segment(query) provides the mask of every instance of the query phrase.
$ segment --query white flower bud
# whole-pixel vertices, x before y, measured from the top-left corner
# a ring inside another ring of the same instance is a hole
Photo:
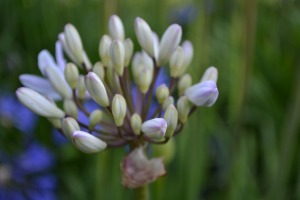
[[[169,64],[170,66],[170,73],[171,77],[177,77],[180,69],[182,66],[184,55],[184,53],[181,47],[179,45],[172,54],[170,58]]]
[[[161,85],[157,87],[156,92],[156,96],[157,98],[159,103],[162,104],[164,101],[169,95],[169,89],[165,84],[161,84]]]
[[[165,137],[170,137],[168,138],[172,137],[173,134],[177,126],[178,120],[178,113],[174,105],[172,103],[167,109],[165,113],[164,118],[167,123],[167,127],[165,135]]]
[[[170,106],[168,105],[174,104],[174,98],[171,96],[170,96],[166,98],[163,103],[163,107],[162,105],[164,111],[166,111],[166,109]]]
[[[91,72],[89,72],[88,75],[85,76],[85,80],[84,80],[86,88],[93,100],[103,107],[108,107],[109,105],[109,101],[105,87],[100,79],[95,73]]]
[[[123,46],[124,44],[125,55],[124,66],[127,67],[128,67],[133,53],[134,47],[132,40],[129,38],[128,38],[124,41]]]
[[[180,97],[184,92],[185,90],[186,89],[192,85],[192,78],[190,74],[185,74],[179,79],[178,86],[178,92]]]
[[[46,76],[50,82],[52,86],[55,90],[56,91],[64,98],[70,98],[72,97],[71,93],[67,84],[64,80],[63,77],[57,69],[53,67],[48,67],[48,66],[44,68],[44,71]]]
[[[103,114],[101,110],[97,109],[95,110],[90,114],[89,119],[89,129],[92,130],[96,125],[100,123],[103,117]]]
[[[125,52],[124,47],[121,41],[119,40],[115,40],[111,43],[110,48],[110,58],[114,69],[118,75],[118,76],[122,76],[123,74],[124,68]]]
[[[104,68],[101,62],[99,62],[101,61],[97,62],[94,64],[93,71],[100,79],[102,81],[104,81],[105,73]]]
[[[64,135],[71,141],[72,141],[72,137],[71,135],[73,131],[80,131],[80,128],[77,122],[74,118],[70,117],[68,117],[61,120],[61,125]]]
[[[71,88],[74,89],[77,87],[78,79],[79,74],[78,69],[73,63],[68,63],[66,66],[64,73],[65,77],[66,80]]]
[[[17,89],[16,94],[17,97],[20,102],[27,108],[33,112],[41,116],[49,118],[55,118],[60,119],[64,117],[65,113],[40,94],[28,88],[22,87]]]
[[[72,100],[68,99],[65,98],[63,104],[64,111],[69,115],[74,118],[77,119],[78,111],[78,109],[76,105]]]
[[[75,131],[73,132],[72,133],[72,140],[75,147],[81,151],[89,154],[99,152],[103,150],[107,147],[107,144],[98,138],[86,132],[80,131]]]
[[[123,125],[124,119],[126,115],[126,111],[127,107],[126,106],[126,102],[123,96],[119,94],[116,94],[113,99],[112,104],[112,113],[114,118],[115,124],[119,127]]]
[[[58,36],[58,38],[62,45],[65,53],[66,53],[71,60],[79,66],[81,67],[81,63],[78,62],[72,54],[69,49],[66,42],[65,35],[64,33],[59,33]]]
[[[70,24],[65,25],[64,30],[64,34],[66,42],[67,45],[70,52],[79,63],[83,63],[84,62],[83,55],[83,48],[81,39],[79,34],[77,30],[73,25],[69,23]]]
[[[155,139],[160,139],[164,137],[165,136],[166,128],[167,130],[167,125],[166,121],[162,118],[155,118],[144,122],[141,127],[142,132],[143,132],[149,137]]]
[[[186,89],[184,93],[190,101],[194,104],[198,106],[205,106],[210,107],[214,104],[218,97],[219,93],[217,86],[215,82],[211,80],[207,81],[205,81],[194,85]]]
[[[86,88],[84,80],[84,75],[79,75],[77,88],[78,92],[78,95],[80,99],[84,99],[86,90]]]
[[[109,29],[109,33],[111,37],[113,40],[118,39],[123,42],[125,37],[124,27],[122,22],[120,18],[116,15],[112,15],[109,20],[108,29]]]
[[[145,68],[143,64],[142,66],[141,64],[139,65],[134,65],[133,68],[133,76],[136,83],[138,86],[140,83],[140,75],[143,69]]]
[[[178,24],[174,24],[168,27],[168,28],[163,35],[160,44],[158,58],[158,63],[157,63],[160,67],[167,63],[173,51],[178,45],[180,42],[182,34],[182,30],[180,26]]]
[[[218,76],[218,72],[217,68],[213,67],[215,66],[210,66],[212,67],[207,68],[202,77],[200,82],[211,80],[215,82],[216,84],[217,82]]]
[[[100,41],[99,48],[99,55],[101,59],[102,63],[105,66],[103,67],[107,67],[109,64],[110,60],[109,49],[112,42],[112,39],[107,35],[103,35]]]
[[[190,108],[188,98],[186,96],[182,96],[178,99],[177,103],[177,107],[179,120],[181,123],[185,123],[188,117],[189,111],[190,113]]]
[[[135,20],[135,31],[138,41],[141,46],[147,53],[150,57],[154,57],[154,43],[153,38],[152,31],[150,27],[147,23],[146,21],[141,18],[137,17]]]
[[[149,88],[151,84],[153,75],[152,75],[150,70],[146,68],[145,68],[140,72],[139,79],[139,83],[140,89],[143,94],[146,94],[149,89]]]
[[[190,64],[192,60],[194,51],[193,48],[193,46],[191,42],[187,40],[182,43],[182,48],[184,53],[184,57],[182,66],[179,71],[179,76],[181,76],[186,70]]]
[[[140,116],[136,113],[131,116],[131,119],[130,124],[131,122],[131,127],[135,135],[139,135],[141,130],[142,120]]]

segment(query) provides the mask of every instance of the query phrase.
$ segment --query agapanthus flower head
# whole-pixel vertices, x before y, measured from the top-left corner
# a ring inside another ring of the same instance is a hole
[[[142,49],[140,52],[133,52],[133,41],[129,38],[125,38],[125,31],[122,21],[116,14],[110,17],[108,25],[109,35],[102,35],[99,45],[99,56],[101,61],[92,64],[85,51],[77,29],[72,24],[67,24],[63,33],[59,33],[59,39],[57,43],[56,64],[48,51],[44,50],[39,54],[38,62],[41,73],[47,78],[38,77],[33,75],[21,75],[20,79],[24,85],[33,89],[21,88],[16,92],[19,99],[27,108],[40,115],[47,117],[54,126],[73,143],[76,148],[86,153],[96,153],[108,148],[116,148],[131,145],[131,151],[124,159],[122,165],[123,178],[122,183],[127,187],[135,188],[143,186],[155,180],[165,173],[161,158],[148,161],[142,152],[143,147],[148,144],[157,145],[164,145],[173,137],[181,132],[189,116],[196,110],[196,106],[213,106],[218,96],[218,90],[216,85],[217,71],[213,68],[209,68],[203,76],[203,82],[193,85],[190,74],[184,74],[192,60],[194,52],[192,42],[184,41],[180,47],[182,28],[177,24],[173,24],[168,27],[161,38],[152,30],[145,20],[136,17],[134,26],[137,39]],[[97,107],[92,109],[87,108],[84,100],[90,97],[97,103]],[[62,47],[73,63],[66,64],[62,54]],[[55,105],[54,100],[64,100],[63,111]],[[166,63],[169,63],[170,79],[164,77],[165,71]],[[176,99],[172,96],[177,87],[180,98]],[[84,70],[85,75],[79,73],[77,66]],[[131,59],[131,74],[129,67]],[[85,115],[84,121],[80,115]],[[129,78],[132,73],[133,81]],[[193,105],[190,109],[190,101]]]

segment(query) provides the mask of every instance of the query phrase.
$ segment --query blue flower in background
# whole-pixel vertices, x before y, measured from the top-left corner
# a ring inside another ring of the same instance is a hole
[[[57,179],[55,175],[51,173],[51,169],[55,164],[55,159],[54,155],[43,146],[39,143],[33,142],[20,154],[12,157],[2,151],[0,153],[0,200],[10,200],[8,199],[19,200],[27,199],[34,200],[52,200],[56,199],[56,191]]]

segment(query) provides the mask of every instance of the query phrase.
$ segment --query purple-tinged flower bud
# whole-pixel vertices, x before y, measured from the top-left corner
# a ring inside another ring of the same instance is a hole
[[[72,141],[72,137],[71,135],[73,131],[80,131],[80,128],[77,122],[74,118],[70,117],[68,117],[61,120],[61,125],[64,135],[71,141]]]
[[[66,43],[70,52],[79,63],[83,63],[84,62],[83,55],[83,48],[81,39],[79,34],[77,30],[73,25],[69,23],[70,24],[65,25],[64,30],[64,32]]]
[[[181,69],[183,61],[184,55],[182,48],[179,45],[174,51],[171,56],[170,59],[169,63],[170,69],[170,76],[173,77],[177,77],[180,69]]]
[[[81,151],[89,154],[99,152],[103,150],[107,147],[107,144],[98,138],[86,132],[80,131],[75,131],[73,132],[72,133],[72,140],[75,147]]]
[[[200,82],[211,80],[215,82],[216,84],[217,82],[218,76],[218,72],[217,68],[213,67],[215,66],[210,66],[212,67],[207,68],[202,77]]]
[[[105,73],[104,68],[101,62],[99,61],[100,62],[96,62],[93,67],[93,72],[99,77],[101,81],[104,81]]]
[[[186,89],[192,85],[192,78],[190,74],[185,74],[179,79],[178,86],[178,92],[180,97],[184,92],[185,90]]]
[[[149,137],[155,139],[159,139],[164,138],[167,127],[167,122],[162,118],[155,118],[144,122],[141,127],[142,132],[143,132]]]
[[[121,126],[123,125],[124,119],[126,115],[126,111],[127,107],[126,102],[123,96],[119,94],[116,94],[113,99],[112,104],[112,112],[113,116],[116,126],[120,127]]]
[[[111,15],[109,21],[108,25],[109,33],[110,35],[113,40],[118,39],[123,42],[125,37],[124,27],[122,22],[120,18],[116,15]]]
[[[152,31],[150,27],[147,23],[146,21],[141,18],[137,17],[135,20],[135,31],[138,41],[142,48],[146,51],[149,56],[154,57],[154,43],[153,38]]]
[[[76,64],[70,63],[68,63],[65,68],[64,74],[65,76],[65,78],[71,88],[74,89],[77,87],[79,73],[78,68],[74,65]]]
[[[119,40],[115,40],[111,43],[110,48],[110,59],[112,63],[114,69],[118,75],[118,76],[122,76],[124,71],[124,70],[125,52],[124,47],[121,41]]]
[[[102,63],[105,66],[103,67],[107,67],[109,65],[110,59],[109,51],[111,43],[112,43],[112,39],[107,35],[103,35],[100,41],[99,46],[99,55],[101,59]]]
[[[19,101],[27,108],[33,112],[41,116],[49,118],[55,118],[60,119],[64,117],[65,113],[40,94],[28,88],[22,87],[16,91],[16,95]]]
[[[182,43],[182,48],[184,53],[184,57],[182,66],[179,71],[179,76],[181,76],[186,70],[190,64],[192,60],[194,51],[193,48],[193,46],[191,42],[187,40]]]
[[[215,82],[211,80],[207,81],[205,81],[194,85],[186,89],[184,93],[190,101],[194,104],[198,106],[204,106],[211,107],[216,101],[218,97],[219,93],[217,86]]]
[[[77,119],[78,111],[78,109],[76,105],[73,100],[65,98],[63,104],[64,111],[69,115],[74,118]]]
[[[167,63],[173,51],[178,45],[180,42],[182,34],[182,30],[180,26],[178,24],[174,24],[168,27],[168,28],[163,35],[160,44],[158,58],[158,66],[160,67]]]
[[[85,84],[86,88],[93,100],[103,107],[108,107],[109,105],[109,101],[105,87],[100,79],[95,73],[91,72],[89,72],[85,77]]]
[[[123,43],[125,52],[125,56],[124,65],[126,67],[128,67],[133,53],[134,47],[132,40],[129,38],[127,38]]]
[[[47,66],[47,67],[44,68],[45,75],[46,75],[52,86],[55,90],[56,91],[64,98],[70,98],[72,97],[71,92],[67,84],[64,80],[62,75],[60,73],[57,68]]]

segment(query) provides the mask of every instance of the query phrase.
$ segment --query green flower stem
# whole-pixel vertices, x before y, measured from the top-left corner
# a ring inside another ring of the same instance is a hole
[[[144,186],[143,187],[134,189],[135,200],[149,200],[149,198],[148,185]]]

